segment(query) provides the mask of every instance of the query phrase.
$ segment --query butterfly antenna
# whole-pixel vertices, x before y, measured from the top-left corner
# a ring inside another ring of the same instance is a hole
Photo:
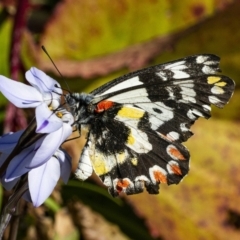
[[[61,77],[64,81],[68,89],[70,89],[68,84],[67,83],[64,79],[63,76],[57,67],[52,59],[44,46],[41,47],[42,49],[48,57],[54,66],[55,68],[58,72]],[[71,91],[69,90],[65,90],[69,92]]]

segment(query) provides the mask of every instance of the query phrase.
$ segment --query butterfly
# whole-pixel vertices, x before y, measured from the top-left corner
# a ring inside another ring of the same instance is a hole
[[[200,117],[209,118],[211,114],[211,104],[221,108],[229,101],[233,93],[235,84],[229,77],[217,74],[220,70],[219,66],[220,58],[211,54],[204,54],[191,56],[174,61],[154,66],[130,73],[116,79],[96,89],[89,94],[83,93],[70,93],[66,95],[66,100],[76,120],[75,125],[80,132],[82,127],[88,127],[89,131],[86,144],[83,150],[76,173],[76,177],[82,180],[87,179],[94,171],[108,188],[111,195],[117,196],[122,192],[129,194],[141,193],[145,187],[150,194],[159,194],[159,183],[178,184],[189,171],[190,154],[186,147],[181,144],[194,134],[190,130],[191,125]]]

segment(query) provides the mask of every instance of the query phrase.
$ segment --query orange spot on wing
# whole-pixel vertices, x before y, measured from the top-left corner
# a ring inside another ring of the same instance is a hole
[[[96,107],[95,110],[95,112],[100,113],[110,108],[115,104],[111,101],[104,100],[104,101],[99,102]]]
[[[130,185],[129,181],[125,179],[126,180],[123,179],[121,180],[119,180],[116,185],[116,188],[118,192],[122,192],[123,189],[128,187]]]
[[[171,165],[171,170],[172,170],[174,174],[178,175],[182,175],[181,169],[180,169],[178,165],[174,164]]]
[[[154,171],[153,174],[156,181],[162,183],[167,183],[167,179],[166,174],[165,176],[162,172],[158,171]]]
[[[183,156],[179,150],[174,147],[171,147],[169,150],[169,154],[173,156],[179,160],[186,160],[184,156]]]

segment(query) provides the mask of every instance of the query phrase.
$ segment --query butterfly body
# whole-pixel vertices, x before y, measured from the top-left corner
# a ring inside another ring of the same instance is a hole
[[[70,107],[75,118],[75,125],[79,130],[83,124],[89,126],[88,140],[85,146],[75,175],[83,180],[90,176],[94,170],[108,188],[112,195],[116,196],[121,192],[132,194],[142,192],[145,186],[149,193],[154,194],[159,193],[159,183],[176,184],[188,173],[190,156],[188,151],[181,143],[187,140],[192,134],[189,127],[200,117],[210,118],[211,104],[222,107],[229,101],[234,89],[234,82],[228,77],[216,74],[219,69],[219,57],[209,54],[191,56],[175,61],[151,67],[125,75],[108,83],[88,94],[82,93],[75,93],[66,95],[66,101]]]

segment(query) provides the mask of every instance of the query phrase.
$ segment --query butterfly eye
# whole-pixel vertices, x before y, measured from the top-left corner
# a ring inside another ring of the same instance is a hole
[[[66,103],[71,107],[75,105],[76,103],[76,99],[72,96],[69,94],[68,93],[65,97]]]

